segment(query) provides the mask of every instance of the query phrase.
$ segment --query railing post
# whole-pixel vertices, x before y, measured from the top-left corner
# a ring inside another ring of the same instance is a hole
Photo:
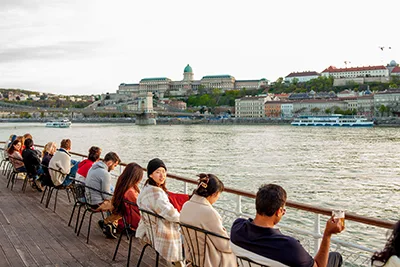
[[[187,191],[188,191],[188,187],[187,182],[184,182],[184,194],[188,194]]]
[[[241,199],[241,195],[237,195],[236,211],[237,215],[241,215],[242,213]]]
[[[321,241],[320,224],[320,214],[315,214],[314,229],[314,256],[316,255],[319,249]]]

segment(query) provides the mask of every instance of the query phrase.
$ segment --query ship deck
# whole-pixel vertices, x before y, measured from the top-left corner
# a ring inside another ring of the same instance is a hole
[[[17,180],[12,192],[7,186],[7,178],[0,172],[0,266],[59,266],[69,266],[73,267],[86,266],[126,266],[127,260],[128,246],[127,237],[123,237],[115,262],[112,259],[118,239],[106,239],[97,225],[101,215],[97,214],[93,215],[89,244],[86,244],[86,238],[88,219],[88,214],[85,219],[79,238],[74,232],[74,227],[68,227],[69,218],[74,204],[69,202],[65,191],[59,191],[56,212],[53,213],[54,193],[48,209],[40,202],[42,194],[28,186],[25,193],[21,191],[23,180]],[[136,266],[143,245],[138,239],[133,238],[130,265]],[[155,252],[148,248],[140,266],[155,266]],[[160,266],[168,266],[167,262],[161,259]]]

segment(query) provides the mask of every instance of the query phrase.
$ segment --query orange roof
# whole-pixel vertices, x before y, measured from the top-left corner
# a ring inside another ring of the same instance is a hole
[[[364,71],[377,70],[386,69],[386,67],[382,65],[378,66],[367,66],[361,67],[343,68],[336,68],[332,66],[329,67],[322,72],[347,72]]]
[[[392,73],[400,73],[400,67],[398,66],[397,66],[393,68]]]

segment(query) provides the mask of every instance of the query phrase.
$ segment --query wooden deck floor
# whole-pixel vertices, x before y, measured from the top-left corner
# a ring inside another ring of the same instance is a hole
[[[127,238],[123,237],[115,262],[111,260],[117,243],[117,239],[106,239],[98,227],[97,222],[102,216],[98,214],[93,215],[91,231],[89,244],[86,244],[86,239],[88,215],[85,219],[80,236],[76,236],[73,227],[67,227],[73,204],[69,203],[65,191],[59,192],[56,212],[53,212],[54,195],[53,195],[48,209],[40,202],[42,194],[28,186],[25,193],[21,191],[23,180],[17,180],[12,192],[7,186],[7,181],[0,171],[0,267],[7,266],[14,266],[18,267],[25,266],[69,266],[73,267],[86,266],[126,266],[128,247]],[[141,250],[143,246],[139,240],[133,239],[130,266],[136,266]],[[155,266],[155,253],[148,248],[140,266]],[[160,266],[169,266],[165,261],[160,260]]]

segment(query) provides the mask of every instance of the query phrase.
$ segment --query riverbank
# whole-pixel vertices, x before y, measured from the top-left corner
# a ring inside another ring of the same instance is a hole
[[[292,119],[273,118],[194,118],[196,119],[188,118],[167,118],[161,117],[157,119],[157,124],[162,125],[191,125],[198,124],[233,125],[289,125],[292,121]],[[135,124],[135,118],[81,118],[79,119],[75,118],[71,119],[72,123],[128,123]],[[374,125],[378,127],[400,127],[400,117],[385,117],[383,118],[374,118]],[[0,123],[30,123],[34,122],[39,123],[45,123],[51,120],[41,118],[37,119],[31,118],[11,118],[9,119],[0,119]]]

